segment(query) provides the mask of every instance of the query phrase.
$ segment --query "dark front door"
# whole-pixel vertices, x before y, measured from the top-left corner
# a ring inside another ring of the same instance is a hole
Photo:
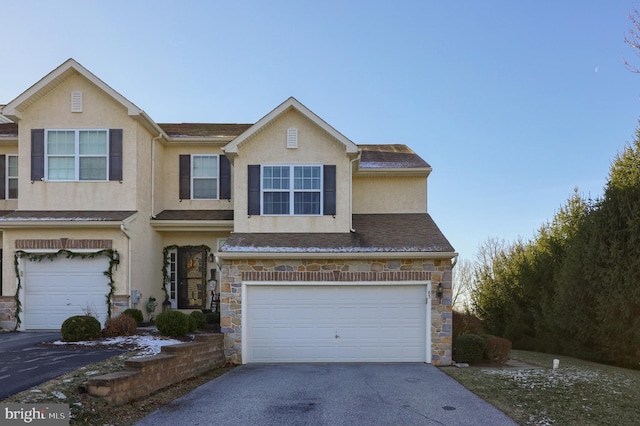
[[[178,309],[201,309],[205,308],[206,263],[206,253],[204,249],[180,248],[178,252]]]

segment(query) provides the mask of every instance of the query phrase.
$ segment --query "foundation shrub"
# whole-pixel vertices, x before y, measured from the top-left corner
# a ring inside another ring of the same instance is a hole
[[[484,358],[485,344],[485,340],[480,336],[476,334],[469,334],[460,335],[455,341],[454,350],[454,357],[457,362],[462,363],[467,363],[471,364],[480,362]]]
[[[220,322],[220,313],[218,312],[209,312],[205,314],[206,323],[212,325],[221,323]]]
[[[138,326],[139,325],[144,321],[142,310],[133,308],[129,308],[122,312],[123,315],[125,315],[132,317],[136,322]]]
[[[454,340],[459,336],[468,333],[481,335],[485,333],[482,321],[474,314],[469,312],[461,312],[454,310],[452,322],[453,326],[453,334],[452,336]]]
[[[105,324],[105,327],[103,331],[103,336],[107,337],[126,336],[130,336],[136,333],[137,329],[137,322],[133,317],[123,314],[117,317],[108,319]]]
[[[61,329],[62,340],[68,342],[74,342],[95,339],[101,337],[102,328],[100,322],[95,317],[88,315],[80,315],[67,318],[62,324]]]
[[[197,323],[195,318],[193,316],[189,315],[187,315],[188,323],[188,332],[191,332],[189,333],[196,331],[197,327]]]
[[[193,317],[196,323],[196,328],[199,329],[203,329],[206,327],[207,321],[204,313],[200,311],[194,311],[190,313],[190,316]]]
[[[195,321],[188,315],[179,311],[172,310],[160,313],[156,318],[155,323],[158,330],[162,335],[173,337],[181,337],[188,333],[190,329],[190,322]]]
[[[512,342],[509,340],[504,338],[493,336],[488,336],[485,340],[485,354],[484,352],[485,359],[502,364],[509,360],[510,352],[512,348]]]

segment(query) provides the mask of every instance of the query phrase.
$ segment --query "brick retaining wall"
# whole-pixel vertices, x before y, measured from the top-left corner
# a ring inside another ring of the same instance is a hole
[[[226,364],[223,349],[223,334],[202,334],[197,335],[194,342],[163,346],[160,354],[142,358],[130,359],[125,362],[125,370],[91,378],[88,382],[88,391],[91,395],[105,398],[112,405],[122,404],[145,396],[173,384],[198,375],[210,369],[221,366]]]

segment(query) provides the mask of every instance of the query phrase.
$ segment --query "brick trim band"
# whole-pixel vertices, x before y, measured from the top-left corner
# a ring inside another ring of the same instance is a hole
[[[61,238],[59,239],[33,239],[17,240],[15,241],[16,249],[55,249],[59,250],[66,249],[112,249],[113,241],[109,239],[75,239]]]
[[[431,279],[431,272],[425,271],[390,271],[368,272],[320,271],[242,271],[241,276],[243,281],[341,281],[345,282],[354,281],[427,281]]]

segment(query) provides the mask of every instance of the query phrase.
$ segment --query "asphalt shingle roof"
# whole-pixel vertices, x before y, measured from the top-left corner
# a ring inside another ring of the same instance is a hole
[[[319,253],[344,252],[454,252],[454,249],[432,219],[428,213],[422,214],[353,214],[353,225],[355,232],[349,233],[232,233],[223,246],[220,252],[262,252],[266,253],[287,252],[315,252]]]
[[[135,211],[12,211],[0,216],[0,222],[7,221],[121,221],[136,213]]]
[[[217,221],[222,220],[233,220],[234,215],[233,210],[164,210],[155,216],[155,220],[187,220],[191,221],[198,220],[208,221],[215,220]]]

